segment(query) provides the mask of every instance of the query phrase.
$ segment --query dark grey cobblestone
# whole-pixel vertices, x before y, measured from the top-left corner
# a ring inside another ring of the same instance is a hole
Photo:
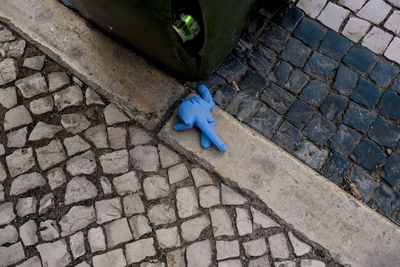
[[[345,173],[350,167],[350,162],[343,158],[335,152],[331,152],[333,153],[330,153],[329,157],[325,166],[324,175],[330,180],[339,186],[343,185],[342,184]]]
[[[291,104],[293,101],[293,96],[272,82],[269,87],[265,90],[263,92],[260,97],[260,99],[269,105],[276,111],[280,114],[284,114],[289,108]]]

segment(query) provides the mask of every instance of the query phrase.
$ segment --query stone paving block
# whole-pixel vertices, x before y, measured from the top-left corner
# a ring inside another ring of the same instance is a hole
[[[311,56],[307,62],[307,63],[304,68],[304,72],[318,79],[321,79],[327,81],[333,70],[337,68],[337,64],[336,62],[321,54],[317,52],[314,52]]]
[[[245,235],[250,234],[253,232],[252,223],[251,219],[249,215],[248,209],[242,208],[236,208],[236,227],[240,236],[244,236]]]
[[[0,229],[0,246],[6,244],[11,244],[16,243],[19,237],[18,233],[15,227],[11,225],[8,225],[3,228]]]
[[[349,106],[343,118],[343,122],[347,125],[354,128],[359,131],[365,134],[372,123],[375,120],[376,116],[372,111],[363,108],[351,101],[350,102]]]
[[[176,191],[176,204],[179,218],[185,218],[189,217],[198,213],[199,211],[198,201],[195,192],[194,187],[181,187],[183,188],[178,188]]]
[[[50,241],[59,238],[59,230],[54,220],[47,220],[45,221],[40,223],[40,229],[39,227],[41,239],[45,241]]]
[[[271,266],[270,263],[269,259],[267,255],[260,257],[249,261],[249,263],[248,267],[252,267],[267,266]],[[281,263],[275,263],[275,267],[295,267],[295,263],[293,261],[293,266],[287,265],[278,265]]]
[[[74,135],[76,136],[65,138],[63,142],[66,148],[68,156],[72,156],[78,153],[83,152],[91,148],[91,147],[83,138],[78,135]]]
[[[378,105],[378,112],[382,115],[388,117],[389,119],[396,120],[396,121],[400,120],[400,112],[397,111],[400,109],[400,96],[393,92],[387,91],[383,96],[380,101]]]
[[[240,261],[241,260],[226,260],[218,262],[218,267],[242,267],[242,265]]]
[[[112,185],[108,178],[104,177],[100,177],[99,179],[101,187],[102,187],[103,192],[105,195],[109,195],[109,194],[113,193]]]
[[[37,141],[43,139],[51,139],[59,132],[63,130],[63,126],[49,124],[39,121],[36,125],[34,129],[32,131],[28,139],[28,141]]]
[[[33,56],[35,57],[25,58],[23,62],[23,67],[28,68],[34,70],[40,71],[43,67],[45,62],[45,56]]]
[[[399,27],[400,23],[400,11],[398,10],[394,10],[393,12],[387,20],[384,25],[388,30],[393,31],[396,35],[400,35],[400,31]]]
[[[121,218],[122,213],[122,209],[121,205],[120,200],[119,198],[111,198],[113,199],[108,199],[97,201],[95,203],[96,214],[97,222],[98,224],[102,224],[113,220]]]
[[[252,44],[249,42],[241,38],[240,38],[236,44],[233,48],[232,52],[239,57],[242,58],[246,57],[249,54],[252,47]],[[208,83],[210,84],[204,84],[207,88],[212,89],[213,89],[213,83]],[[215,77],[210,77],[213,78]],[[219,79],[218,80],[219,82]]]
[[[249,66],[253,67],[255,69],[263,75],[265,75],[273,65],[264,55],[265,53],[262,51],[269,51],[275,55],[276,58],[276,56],[275,52],[267,48],[263,47],[259,44],[252,53],[251,53],[249,58],[247,62],[248,62]]]
[[[235,57],[231,55],[229,55],[222,64],[216,71],[217,74],[226,79],[229,83],[233,81],[233,80],[237,75],[243,67],[243,65],[238,58]]]
[[[187,169],[184,163],[183,163],[176,165],[168,169],[168,173],[169,183],[172,184],[176,183],[185,179],[189,177],[189,174]]]
[[[357,16],[358,16],[367,20],[375,24],[380,24],[385,18],[390,11],[391,9],[390,5],[386,4],[384,1],[380,0],[370,0],[357,12]]]
[[[104,113],[104,117],[108,125],[112,125],[126,122],[130,121],[129,117],[114,104],[112,103],[110,104],[104,108],[103,113]]]
[[[210,213],[214,237],[223,236],[232,236],[234,235],[234,231],[233,229],[231,220],[227,212],[224,208],[214,208],[209,210]]]
[[[363,139],[350,157],[356,162],[365,168],[370,171],[372,170],[386,158],[386,154],[374,143],[370,141],[367,139]]]
[[[96,227],[98,228],[93,228],[89,229],[87,236],[89,242],[90,248],[92,253],[106,250],[105,236],[101,227]]]
[[[321,111],[323,115],[325,115],[328,119],[332,121],[336,121],[343,110],[344,110],[348,100],[344,97],[336,94],[330,93],[325,99],[320,108]]]
[[[3,50],[5,51],[6,57],[21,58],[24,53],[26,45],[26,41],[22,39],[11,42],[3,43]]]
[[[112,182],[116,190],[119,195],[124,195],[130,193],[134,193],[141,189],[141,184],[139,183],[137,175],[135,171],[131,171],[127,173],[117,177],[114,177]]]
[[[50,243],[44,243],[37,246],[36,248],[39,252],[44,266],[53,267],[61,267],[66,266],[70,263],[71,259],[71,257],[67,249],[67,245],[64,239],[60,239],[60,240]]]
[[[318,17],[318,20],[323,24],[331,29],[335,31],[339,31],[339,29],[341,26],[343,22],[348,16],[350,12],[346,9],[331,2],[329,2],[325,7],[324,9]]]
[[[126,148],[126,138],[127,132],[126,134],[126,129],[121,127],[108,127],[107,129],[109,144],[110,142],[110,147],[113,149],[119,149]]]
[[[280,86],[284,86],[287,79],[292,69],[290,64],[287,63],[283,61],[279,61],[275,66],[269,76],[270,80],[276,83]]]
[[[231,241],[224,241],[220,240],[222,241],[216,241],[216,253],[217,251],[216,259],[218,260],[222,260],[231,258],[238,257],[240,256],[239,243],[237,240]]]
[[[144,239],[127,244],[126,247],[125,252],[126,250],[126,255],[127,263],[130,264],[139,262],[145,259],[146,257],[150,257],[156,255],[156,251],[154,247],[154,242],[153,238],[146,238],[148,239]]]
[[[204,229],[206,229],[210,224],[210,220],[204,215],[201,216],[193,219],[191,219],[186,221],[181,224],[181,235],[184,241],[188,241],[189,242],[197,240],[200,236]]]
[[[74,157],[68,160],[66,164],[66,169],[70,174],[74,176],[84,174],[91,174],[95,171],[97,166],[94,154],[91,150],[84,153]]]
[[[352,93],[353,89],[356,84],[357,80],[357,74],[353,71],[346,67],[342,66],[340,66],[335,79],[334,88],[340,93],[344,95],[348,96]]]
[[[302,72],[300,70],[296,69],[291,74],[289,78],[285,84],[285,88],[293,93],[297,93],[304,87],[308,80],[308,76]]]
[[[296,39],[290,39],[284,47],[282,52],[280,54],[280,58],[291,63],[296,66],[302,68],[306,62],[307,59],[311,52],[311,50],[306,46]]]
[[[263,105],[258,111],[252,118],[249,122],[250,127],[254,129],[266,137],[269,138],[271,137],[275,129],[279,123],[281,119],[281,116],[276,113]]]
[[[10,266],[24,259],[25,257],[25,253],[22,246],[21,241],[17,243],[12,245],[8,247],[3,247],[5,246],[0,247],[0,259],[2,259],[2,266]]]
[[[346,157],[350,154],[354,147],[360,136],[356,131],[342,124],[340,125],[339,125],[338,129],[334,137],[331,139],[330,144],[330,148],[340,154],[341,156]]]
[[[199,202],[201,207],[205,208],[209,208],[220,204],[220,192],[217,186],[206,186],[205,187],[201,187],[199,190]]]
[[[260,239],[250,240],[252,241],[243,242],[242,244],[244,248],[246,255],[253,257],[260,256],[267,252],[267,246],[264,238],[258,238]]]
[[[318,145],[323,145],[332,135],[335,129],[334,125],[329,121],[317,113],[317,114],[313,115],[312,119],[311,120],[304,129],[303,131],[304,135],[308,137],[311,141],[315,142]]]
[[[116,151],[102,155],[99,158],[100,163],[102,167],[104,173],[109,174],[116,174],[125,173],[128,171],[129,163],[129,155],[127,150],[123,148],[123,150]]]
[[[122,249],[116,249],[114,250],[113,250],[103,254],[97,255],[92,258],[94,267],[107,267],[111,266],[116,267],[125,267],[127,264],[126,260],[124,256],[123,251]]]
[[[20,237],[25,247],[26,246],[31,246],[37,243],[38,242],[37,229],[38,231],[36,223],[32,220],[29,220],[21,226],[20,226],[19,230],[20,234]]]
[[[16,61],[12,59],[4,59],[4,60],[0,62],[0,85],[4,85],[16,80],[18,74],[18,70]]]
[[[130,216],[135,214],[142,213],[145,211],[144,205],[140,196],[138,195],[140,194],[129,194],[123,198],[124,212],[126,216]]]
[[[326,162],[324,169],[324,176],[339,186],[341,186],[346,171],[350,168],[351,164],[351,163],[334,152],[331,152]]]
[[[85,228],[96,220],[95,210],[94,210],[93,206],[85,207],[87,206],[81,206],[77,205],[72,207],[67,214],[62,217],[59,223],[61,227],[62,231],[61,235],[66,236],[70,235],[80,230]]]
[[[289,31],[293,30],[296,26],[299,21],[303,18],[304,14],[301,10],[292,5],[286,5],[283,9],[274,19],[277,24]]]
[[[371,23],[367,21],[354,16],[350,16],[350,18],[347,23],[342,32],[343,35],[348,38],[352,41],[356,43],[358,43],[366,34],[370,27]]]
[[[203,240],[205,241],[200,241],[192,244],[187,247],[186,252],[187,266],[190,267],[210,266],[212,263],[212,253],[211,244],[209,240]]]
[[[364,105],[368,108],[372,109],[378,101],[382,92],[382,89],[374,84],[362,78],[361,78],[357,86],[354,90],[350,97],[353,100],[359,103],[360,104]]]
[[[258,41],[262,44],[275,51],[276,52],[280,52],[284,46],[289,36],[288,32],[273,24],[271,24],[265,29],[258,39]]]
[[[213,180],[207,172],[200,168],[194,168],[190,170],[196,187],[200,187],[204,185],[210,185],[214,184]]]
[[[390,217],[393,216],[394,211],[399,207],[399,202],[397,197],[395,191],[388,186],[384,184],[379,187],[376,190],[373,196],[372,201],[373,199],[373,204],[377,207],[386,215]]]
[[[165,228],[156,230],[156,235],[159,246],[163,249],[170,248],[179,247],[180,245],[180,238],[179,233],[177,227],[173,227],[169,228]]]
[[[101,124],[100,125],[94,126],[87,129],[84,133],[84,137],[90,142],[94,144],[96,148],[100,149],[104,148],[108,148],[108,140],[105,125]]]
[[[301,140],[302,134],[298,129],[288,122],[284,121],[277,132],[276,132],[271,140],[282,148],[289,152],[293,152],[295,148],[297,143]]]
[[[101,105],[101,106],[105,105],[101,98],[92,88],[88,87],[85,92],[86,105]]]
[[[39,257],[38,256],[34,256],[29,259],[18,265],[16,266],[19,267],[42,267],[41,261]],[[85,266],[79,266],[82,267],[87,267]]]
[[[54,197],[52,193],[50,193],[45,195],[40,199],[39,204],[39,215],[45,213],[54,207]]]
[[[358,44],[351,48],[350,50],[346,57],[343,60],[343,62],[361,74],[366,75],[368,75],[378,60],[378,57],[370,51]]]
[[[49,73],[47,77],[49,84],[49,88],[50,92],[56,91],[57,90],[69,84],[70,80],[69,76],[64,72],[51,72],[53,73]]]
[[[357,12],[364,4],[366,0],[339,0],[339,4],[348,8],[354,12]]]
[[[385,50],[389,44],[393,37],[392,35],[388,33],[377,27],[373,27],[364,38],[362,42],[362,45],[366,47],[375,53],[380,54],[382,54]]]
[[[76,85],[74,85],[53,94],[55,106],[57,107],[58,111],[61,111],[69,107],[78,106],[83,102],[83,94],[80,88]]]
[[[33,114],[38,115],[44,114],[53,110],[54,104],[53,99],[51,96],[48,96],[34,100],[29,103],[29,108]]]
[[[255,48],[254,52],[258,52],[253,54],[255,56],[260,56],[265,62],[265,60],[271,63],[275,62],[277,58],[277,53],[272,50],[268,48],[261,45],[259,45]]]
[[[6,87],[8,88],[0,89],[0,105],[4,107],[5,108],[9,109],[11,108],[17,104],[17,96],[16,92],[15,87]]]
[[[291,104],[293,101],[293,96],[288,93],[280,87],[273,83],[271,83],[269,87],[265,90],[263,92],[260,98],[263,101],[269,105],[276,111],[280,114],[284,114],[289,108]]]
[[[28,197],[24,198],[19,198],[17,204],[15,208],[16,208],[17,214],[19,217],[23,217],[29,214],[33,214],[36,213],[36,209],[37,201],[35,197]]]
[[[399,72],[399,69],[391,64],[387,61],[383,60],[378,63],[370,74],[369,76],[381,87],[384,88],[388,87],[391,82]]]
[[[1,26],[0,33],[0,42],[6,42],[15,40],[16,37],[13,34],[7,27],[3,26]]]
[[[290,108],[288,112],[285,117],[287,121],[291,122],[294,125],[298,128],[301,128],[310,118],[314,111],[310,106],[303,101],[301,100],[297,100]]]
[[[325,0],[301,0],[297,3],[297,7],[298,7],[301,9],[308,15],[312,18],[316,18],[322,10],[324,7],[327,1]]]
[[[392,153],[389,158],[387,162],[385,164],[383,170],[381,174],[382,178],[392,186],[400,186],[400,172],[399,168],[400,164],[400,158]]]
[[[300,267],[325,267],[325,264],[322,262],[318,260],[314,260],[304,259],[306,260],[301,260],[300,265]]]
[[[321,43],[319,50],[324,54],[334,59],[339,61],[347,52],[350,48],[352,42],[333,31],[328,31]]]
[[[83,232],[79,232],[70,237],[69,242],[70,240],[70,246],[73,257],[75,259],[85,254],[86,253],[84,241],[84,237]]]
[[[65,130],[71,133],[72,134],[76,134],[81,132],[85,130],[90,127],[90,123],[87,119],[85,115],[80,113],[72,113],[70,114],[62,114],[61,117],[61,123]]]
[[[273,258],[276,258],[285,259],[289,258],[289,250],[286,241],[285,235],[282,233],[278,234],[276,234],[268,238],[268,242],[271,250],[271,254]]]
[[[288,235],[290,241],[292,245],[294,252],[296,256],[301,256],[306,254],[310,252],[312,248],[308,245],[305,243],[301,241],[291,232],[289,232]]]
[[[9,195],[19,195],[29,191],[35,188],[45,186],[46,182],[42,175],[36,172],[31,173],[23,174],[13,180],[11,186]]]
[[[389,0],[387,1],[396,7],[400,8],[400,1],[398,0]]]
[[[143,188],[147,199],[150,200],[166,197],[169,195],[169,184],[166,178],[156,175],[152,176],[150,176],[144,179],[143,184]]]
[[[48,92],[48,88],[45,79],[42,75],[41,73],[37,73],[30,76],[20,79],[15,82],[15,86],[18,88],[22,95],[26,98],[30,98],[40,94]]]
[[[319,106],[321,105],[323,100],[328,93],[329,87],[329,86],[317,80],[312,80],[303,90],[299,97],[299,99],[303,100],[308,103],[315,106]]]
[[[145,172],[156,172],[159,166],[159,160],[158,151],[156,147],[148,145],[149,146],[138,146],[129,151],[130,157],[132,161],[133,166],[142,170]]]
[[[129,227],[128,222],[126,218],[122,218],[109,223],[104,226],[105,231],[107,239],[107,246],[109,249],[114,247],[122,243],[127,242],[133,239],[130,228]]]
[[[149,225],[148,219],[145,216],[141,215],[134,215],[136,216],[132,216],[129,220],[129,224],[131,228],[133,235],[135,239],[139,239],[142,236],[148,233],[152,232],[152,228]]]
[[[245,93],[241,92],[239,92],[233,99],[226,109],[229,113],[236,117],[237,119],[241,121],[245,121],[249,119],[256,111],[259,104],[259,101],[254,99],[253,97],[249,96]]]
[[[368,132],[368,136],[377,143],[384,146],[389,147],[394,147],[397,143],[400,137],[400,128],[396,125],[389,122],[380,117],[372,124],[372,125],[369,131]]]
[[[319,170],[325,162],[327,158],[329,151],[325,149],[320,149],[312,143],[306,140],[304,140],[300,145],[298,149],[295,153],[296,156],[312,168],[316,170]]]
[[[227,84],[222,84],[215,92],[213,96],[213,98],[214,102],[221,106],[224,106],[228,104],[236,94],[237,90],[231,86]]]
[[[6,131],[15,128],[19,127],[19,126],[31,124],[33,121],[31,116],[25,106],[21,105],[14,108],[10,109],[5,113],[4,120],[4,130]]]
[[[223,184],[221,184],[221,200],[223,205],[243,205],[246,201],[246,199],[238,193],[233,190],[227,186]]]
[[[245,75],[241,81],[239,85],[240,90],[241,90],[253,96],[256,96],[258,92],[262,90],[266,86],[267,82],[267,79],[258,72],[252,70],[248,70]],[[230,92],[234,92],[229,88],[224,90],[230,90]]]
[[[294,36],[312,47],[319,43],[327,32],[326,28],[314,20],[312,20],[308,18],[304,18],[300,23],[297,28],[294,32]]]
[[[374,179],[365,172],[359,167],[355,165],[352,169],[349,177],[356,187],[361,195],[364,202],[367,203],[371,199],[375,185]]]
[[[9,173],[10,173],[11,177],[13,177],[17,176],[26,172],[34,166],[36,165],[35,162],[32,148],[21,148],[23,149],[19,149],[15,150],[11,155],[6,156],[6,161]]]
[[[3,164],[4,163],[0,162],[0,182],[2,182],[7,178],[7,174]]]
[[[162,168],[165,169],[169,167],[177,164],[181,162],[181,157],[174,151],[166,146],[162,144],[158,144],[158,146],[160,161]]]

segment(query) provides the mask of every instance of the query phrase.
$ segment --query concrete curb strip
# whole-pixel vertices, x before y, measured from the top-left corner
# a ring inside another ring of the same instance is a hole
[[[177,121],[176,115],[165,125],[159,135],[162,140],[180,152],[194,159],[223,177],[238,185],[241,189],[252,192],[279,216],[288,223],[311,239],[329,250],[336,260],[344,264],[350,264],[354,266],[396,266],[400,261],[398,250],[400,246],[400,229],[388,220],[347,194],[335,185],[257,133],[248,128],[225,112],[216,107],[213,114],[217,122],[216,130],[227,145],[227,153],[222,153],[213,148],[205,150],[200,147],[199,132],[194,129],[180,132],[174,131],[171,126]]]
[[[89,27],[82,18],[55,0],[2,0],[0,11],[0,20],[6,23],[27,39],[31,41],[48,55],[68,69],[75,75],[89,85],[103,93],[110,100],[117,103],[133,118],[149,130],[156,128],[170,106],[184,93],[185,89],[174,79],[150,65],[132,52],[119,45],[101,33]]]

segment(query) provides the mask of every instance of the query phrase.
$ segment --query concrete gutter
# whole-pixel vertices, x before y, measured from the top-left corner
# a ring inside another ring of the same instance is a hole
[[[184,87],[174,79],[152,66],[129,50],[124,48],[93,28],[88,27],[85,20],[55,0],[0,0],[0,20],[7,24],[64,67],[87,84],[105,95],[109,100],[117,103],[133,118],[150,131],[156,128],[169,108],[185,91]]]
[[[242,189],[256,195],[260,199],[281,218],[315,242],[328,249],[338,262],[355,266],[399,266],[400,260],[400,228],[348,194],[301,162],[238,121],[223,110],[216,108],[213,114],[217,122],[216,130],[227,146],[227,153],[222,153],[213,148],[207,150],[201,149],[198,131],[194,129],[180,132],[174,131],[171,127],[177,120],[176,115],[165,125],[159,135],[161,139],[178,151],[185,154],[201,164],[206,168],[217,173]]]

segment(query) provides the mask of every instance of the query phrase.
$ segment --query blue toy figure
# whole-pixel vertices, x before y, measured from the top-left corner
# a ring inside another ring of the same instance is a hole
[[[191,98],[187,100],[183,99],[178,108],[178,115],[184,123],[179,123],[173,126],[173,130],[183,130],[190,129],[194,126],[198,127],[201,131],[201,143],[202,147],[206,149],[210,147],[212,142],[216,148],[223,152],[226,152],[226,148],[225,145],[216,133],[214,129],[215,124],[215,120],[212,116],[211,112],[215,105],[215,104],[209,91],[208,88],[201,84],[198,86],[198,90],[202,98],[196,96]]]

